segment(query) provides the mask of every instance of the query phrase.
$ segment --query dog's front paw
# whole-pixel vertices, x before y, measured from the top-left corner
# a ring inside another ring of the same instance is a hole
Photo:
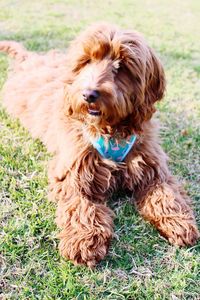
[[[193,220],[189,221],[190,220],[180,220],[178,217],[177,219],[171,219],[170,223],[169,221],[166,227],[166,231],[164,232],[161,231],[162,235],[163,235],[168,239],[171,244],[183,247],[184,246],[191,246],[195,244],[200,237],[200,235],[197,227]]]
[[[81,232],[82,231],[77,232],[74,230],[70,231],[64,229],[59,235],[60,241],[59,246],[60,254],[64,257],[71,260],[76,264],[82,264],[92,268],[101,260],[104,258],[108,251],[109,243],[113,233],[103,232],[94,232],[89,231]]]
[[[169,237],[169,242],[174,245],[177,245],[181,247],[187,246],[191,246],[195,244],[199,238],[200,237],[199,232],[197,229],[198,228],[192,228],[189,230],[183,230],[183,231],[180,235],[179,233],[175,234],[171,237]]]
[[[102,204],[93,203],[86,199],[77,196],[65,202],[59,202],[58,205],[56,222],[61,229],[62,230],[59,235],[60,241],[59,248],[61,255],[77,264],[83,264],[92,267],[99,261],[103,259],[108,250],[109,243],[113,235],[113,212],[106,206]]]

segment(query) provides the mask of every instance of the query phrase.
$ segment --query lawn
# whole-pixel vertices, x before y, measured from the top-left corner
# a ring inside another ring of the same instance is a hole
[[[42,144],[38,141],[33,140],[26,130],[16,120],[12,120],[0,106],[0,248],[0,299],[40,299],[99,300],[104,299],[121,300],[125,299],[134,300],[157,300],[200,299],[200,243],[191,248],[179,249],[170,245],[159,235],[157,231],[139,216],[132,205],[129,198],[119,194],[113,197],[116,201],[111,201],[111,205],[116,214],[115,225],[116,234],[107,257],[93,270],[80,266],[76,266],[60,257],[57,248],[58,240],[56,239],[57,229],[54,221],[55,205],[47,201],[47,180],[46,167],[49,156]],[[125,27],[143,32],[150,45],[158,52],[164,64],[168,83],[165,99],[159,104],[157,115],[161,122],[161,135],[163,147],[170,157],[170,168],[182,182],[193,200],[197,221],[200,226],[200,165],[199,161],[200,143],[200,34],[200,0],[139,0],[98,1],[94,0],[0,0],[0,39],[11,39],[22,41],[27,48],[36,51],[45,51],[55,47],[65,50],[71,40],[83,29],[94,21],[105,20]],[[7,72],[8,61],[7,56],[0,54],[0,88],[4,84]]]

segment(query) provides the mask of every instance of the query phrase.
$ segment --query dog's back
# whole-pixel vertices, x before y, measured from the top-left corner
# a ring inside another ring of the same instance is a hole
[[[27,51],[21,44],[13,41],[2,41],[0,44],[0,52],[6,52],[14,60],[11,64],[10,73],[3,89],[3,104],[11,115],[20,119],[22,123],[31,133],[34,137],[39,138],[48,146],[47,140],[50,132],[51,132],[51,146],[52,144],[52,139],[57,140],[53,137],[54,127],[58,127],[59,111],[59,106],[62,105],[62,101],[64,97],[64,81],[66,78],[67,67],[66,66],[66,54],[63,54],[56,51],[50,51],[45,54],[39,54]],[[54,149],[49,149],[50,151],[54,151]]]

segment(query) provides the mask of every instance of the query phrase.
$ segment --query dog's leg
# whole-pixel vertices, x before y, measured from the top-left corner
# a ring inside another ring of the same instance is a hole
[[[84,264],[90,267],[92,267],[99,261],[103,259],[107,252],[110,240],[113,235],[113,212],[103,204],[94,203],[83,197],[73,195],[68,201],[62,200],[58,201],[57,216],[56,221],[58,226],[62,229],[59,235],[60,241],[59,248],[61,255],[77,263]]]
[[[162,235],[168,239],[170,243],[181,246],[189,245],[193,245],[197,240],[199,238],[199,234],[195,220],[193,212],[190,206],[190,200],[182,189],[175,181],[173,177],[170,177],[167,181],[153,186],[144,195],[140,195],[140,199],[141,200],[137,201],[137,206],[140,213],[144,218],[152,223],[159,230]]]
[[[92,267],[99,261],[103,259],[108,250],[109,243],[113,235],[113,218],[114,214],[111,209],[107,207],[105,203],[106,197],[103,192],[102,193],[96,191],[98,182],[94,180],[90,185],[86,179],[82,178],[80,172],[77,180],[72,171],[68,172],[64,169],[61,169],[58,164],[58,160],[53,160],[49,168],[50,198],[57,201],[56,223],[61,230],[59,237],[60,239],[59,248],[61,255],[69,259],[78,264],[83,264]],[[106,187],[106,183],[100,180],[99,184],[102,184],[101,191]],[[85,192],[81,191],[85,185]],[[98,171],[102,170],[100,165]],[[90,197],[86,194],[90,192]],[[84,171],[82,175],[84,177]]]

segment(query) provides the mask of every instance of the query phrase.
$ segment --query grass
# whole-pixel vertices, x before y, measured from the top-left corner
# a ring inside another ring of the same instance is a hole
[[[157,300],[200,299],[200,243],[191,248],[181,249],[171,246],[159,236],[156,230],[139,217],[128,199],[116,194],[118,201],[111,204],[116,214],[115,227],[116,236],[112,244],[107,258],[93,271],[84,267],[76,266],[60,257],[57,250],[56,227],[54,221],[55,206],[47,201],[47,186],[46,165],[49,157],[41,143],[33,140],[25,129],[16,120],[12,120],[0,106],[0,220],[1,224],[0,239],[0,299],[42,299],[113,300],[148,300],[153,299]],[[45,51],[53,47],[65,49],[70,41],[82,29],[94,21],[105,20],[118,24],[123,27],[134,28],[144,33],[151,46],[156,49],[165,65],[168,87],[165,99],[159,104],[157,115],[162,123],[161,134],[163,146],[170,157],[170,168],[182,181],[193,200],[198,223],[200,223],[200,169],[199,158],[200,136],[200,60],[199,56],[200,42],[199,36],[200,20],[200,2],[196,0],[176,0],[172,1],[162,0],[121,0],[115,1],[79,0],[45,0],[27,1],[0,0],[0,39],[12,39],[22,41],[30,50]],[[2,54],[0,58],[0,86],[4,83],[8,64],[7,57]]]

